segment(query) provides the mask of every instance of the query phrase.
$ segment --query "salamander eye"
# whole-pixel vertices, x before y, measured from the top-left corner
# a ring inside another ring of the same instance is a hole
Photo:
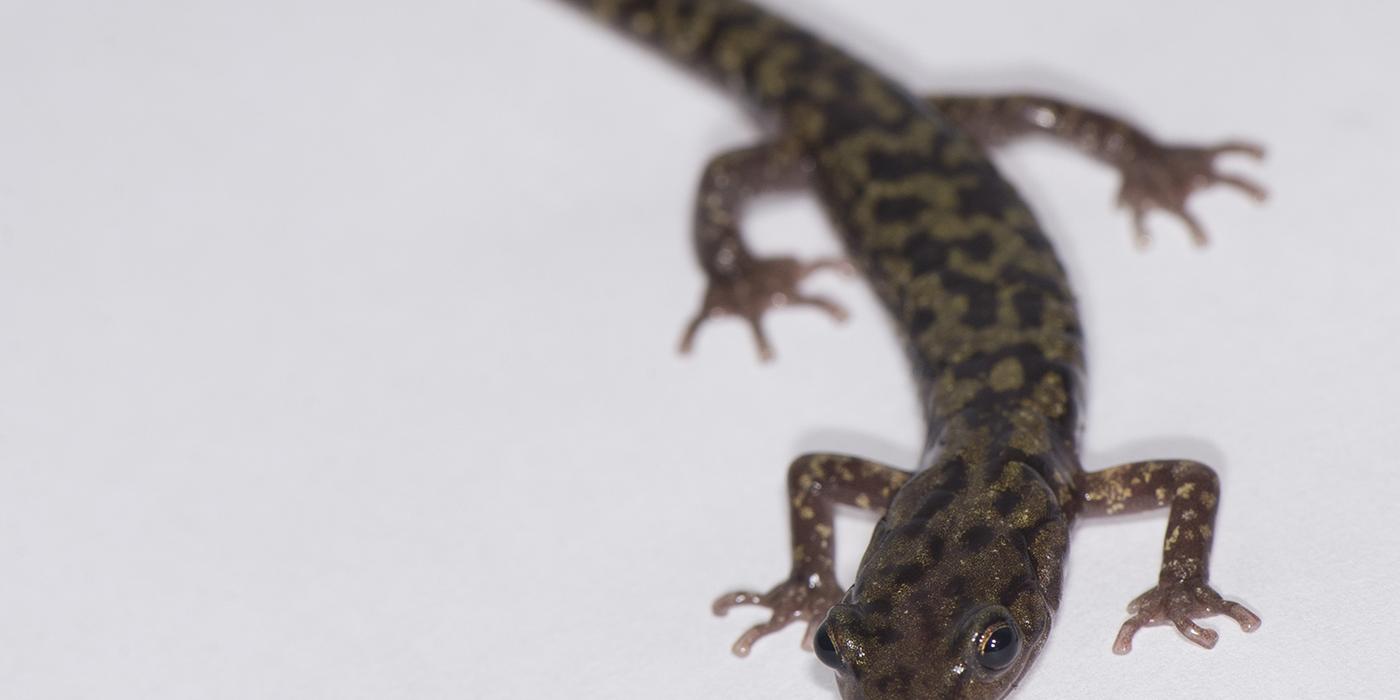
[[[837,670],[844,668],[844,664],[834,645],[829,633],[827,624],[823,623],[816,632],[814,640],[815,652],[818,658],[824,665]]]
[[[978,637],[976,656],[980,665],[991,671],[1000,671],[1008,667],[1015,661],[1020,649],[1020,636],[1015,626],[1005,620],[998,620],[988,625]]]

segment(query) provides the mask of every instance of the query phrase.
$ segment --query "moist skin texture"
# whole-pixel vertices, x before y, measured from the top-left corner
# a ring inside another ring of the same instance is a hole
[[[1263,156],[1259,147],[1237,142],[1202,149],[1159,144],[1131,125],[1108,115],[1037,95],[918,97],[849,54],[756,5],[736,0],[568,0],[586,12],[648,43],[734,92],[765,119],[768,140],[716,156],[703,171],[694,216],[694,245],[709,286],[681,341],[681,351],[689,351],[704,321],[733,314],[747,321],[764,360],[774,354],[760,322],[764,312],[777,306],[812,306],[842,320],[846,313],[833,301],[802,292],[801,281],[819,268],[858,269],[870,282],[906,340],[928,427],[925,457],[910,471],[848,455],[815,454],[798,457],[787,471],[793,559],[791,575],[770,590],[728,592],[713,604],[718,615],[740,604],[765,606],[773,618],[744,632],[732,649],[745,657],[756,640],[795,621],[808,622],[803,643],[834,669],[843,698],[1001,698],[1011,692],[1044,645],[1058,604],[1070,528],[1077,518],[1170,509],[1158,584],[1132,602],[1112,649],[1125,654],[1140,627],[1170,624],[1196,645],[1214,647],[1218,635],[1194,620],[1224,613],[1252,632],[1260,618],[1210,588],[1207,567],[1220,486],[1210,466],[1165,458],[1085,472],[1077,454],[1084,361],[1080,320],[1064,269],[1029,208],[987,159],[984,149],[1030,134],[1050,135],[1118,169],[1124,178],[1118,201],[1130,211],[1138,240],[1146,242],[1145,214],[1157,208],[1179,217],[1199,244],[1206,232],[1184,206],[1193,190],[1220,183],[1262,200],[1260,186],[1214,169],[1216,157],[1227,152]],[[849,261],[757,257],[741,239],[739,221],[745,202],[757,194],[796,187],[814,190],[843,239]],[[833,572],[833,509],[839,503],[881,514],[852,586],[842,590]]]

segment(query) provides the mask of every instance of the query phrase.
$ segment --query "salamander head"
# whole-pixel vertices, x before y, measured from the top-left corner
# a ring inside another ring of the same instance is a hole
[[[1006,490],[957,495],[936,489],[912,494],[923,502],[894,504],[879,525],[852,587],[819,629],[815,641],[819,659],[836,671],[844,700],[981,700],[1005,697],[1028,669],[1045,642],[1059,595],[1060,561],[1065,552],[1067,526],[1043,481],[1027,480]]]

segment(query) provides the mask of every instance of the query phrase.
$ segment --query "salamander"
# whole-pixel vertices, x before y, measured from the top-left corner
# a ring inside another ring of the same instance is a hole
[[[758,639],[797,621],[807,622],[803,644],[832,670],[846,699],[999,698],[1011,693],[1044,646],[1059,602],[1070,531],[1077,519],[1168,508],[1167,532],[1157,584],[1132,602],[1112,649],[1126,654],[1141,627],[1172,624],[1191,643],[1213,648],[1219,636],[1195,620],[1223,613],[1251,632],[1261,619],[1242,605],[1222,598],[1208,583],[1208,560],[1221,487],[1213,469],[1194,460],[1156,459],[1086,471],[1078,454],[1085,359],[1080,319],[1064,268],[1029,207],[989,160],[985,149],[1037,132],[1058,138],[1122,171],[1119,202],[1128,209],[1139,241],[1147,240],[1146,214],[1158,209],[1178,217],[1199,244],[1207,233],[1185,205],[1192,191],[1223,184],[1262,200],[1265,190],[1241,176],[1216,171],[1217,157],[1233,153],[1262,156],[1260,147],[1239,141],[1201,148],[1164,145],[1111,115],[1038,95],[917,97],[874,67],[775,14],[745,0],[565,0],[729,88],[765,119],[766,140],[719,155],[703,169],[694,214],[693,242],[708,284],[700,307],[683,332],[680,350],[689,351],[706,320],[728,314],[746,320],[762,358],[774,355],[761,318],[775,306],[809,306],[841,319],[846,313],[835,301],[802,291],[802,281],[817,270],[855,265],[871,285],[905,339],[927,423],[926,449],[912,471],[850,455],[810,454],[798,457],[787,470],[792,546],[792,574],[770,590],[727,592],[712,605],[717,615],[744,604],[771,609],[772,618],[743,632],[732,651],[744,657]],[[795,188],[814,190],[844,243],[850,261],[755,256],[740,235],[744,204],[760,193]],[[834,575],[833,512],[841,504],[880,514],[852,585],[843,589]]]

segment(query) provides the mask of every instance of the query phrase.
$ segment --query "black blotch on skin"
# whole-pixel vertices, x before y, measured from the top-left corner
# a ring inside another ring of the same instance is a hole
[[[986,262],[991,256],[995,249],[995,245],[993,239],[989,236],[984,235],[975,237],[963,243],[960,248],[965,254],[973,260],[979,262]]]
[[[819,46],[815,46],[808,35],[801,31],[790,27],[779,27],[772,30],[765,41],[762,49],[750,56],[748,61],[740,69],[746,84],[753,85],[758,82],[758,69],[769,60],[772,52],[780,50],[784,51],[797,50],[797,54],[790,59],[789,69],[798,74],[814,74],[827,72],[819,67],[825,59],[831,59],[830,53],[822,51]],[[777,98],[780,103],[791,98],[795,95],[805,92],[800,84],[785,85],[784,96]],[[756,26],[751,19],[747,26]]]
[[[924,571],[923,567],[917,564],[902,564],[895,568],[892,574],[892,579],[896,584],[905,585],[913,584],[918,581],[923,577]]]
[[[1006,463],[1000,460],[990,460],[982,466],[983,480],[989,483],[994,483],[1000,481],[1006,472],[1007,467]]]
[[[909,320],[910,337],[916,339],[923,335],[927,330],[933,326],[936,321],[937,317],[931,309],[925,307],[917,309]]]
[[[746,62],[742,64],[740,69],[745,85],[756,85],[758,82],[758,72],[760,67],[764,64],[768,54],[771,51],[778,45],[773,37],[770,37],[762,49],[749,55]]]
[[[943,594],[948,597],[953,598],[962,596],[966,593],[967,585],[967,579],[960,575],[955,576],[948,580],[943,589]]]
[[[938,488],[952,495],[962,490],[967,484],[967,464],[962,458],[955,458],[944,464],[941,471]]]
[[[1018,236],[1030,250],[1039,253],[1048,253],[1053,255],[1053,250],[1049,240],[1038,230],[1033,226],[1021,227],[1017,229]]]
[[[1013,307],[1016,312],[1020,325],[1025,328],[1037,328],[1043,325],[1045,305],[1045,299],[1043,295],[1035,290],[1021,289],[1016,292],[1012,298]]]
[[[931,537],[925,545],[925,549],[929,554],[932,561],[936,562],[942,559],[944,548],[944,543],[941,537]]]
[[[1040,531],[1045,527],[1059,521],[1059,518],[1053,513],[1047,513],[1034,523],[1017,531],[1024,537],[1026,542],[1033,542]]]
[[[929,172],[934,169],[925,155],[915,150],[905,150],[889,151],[877,148],[869,151],[866,157],[866,162],[871,178],[892,181],[905,179],[911,176]]]
[[[1011,267],[1003,271],[1002,277],[1005,282],[1018,288],[1017,294],[1028,293],[1039,293],[1043,300],[1049,298],[1065,300],[1073,298],[1064,280],[1046,276],[1018,267]]]
[[[799,53],[788,65],[788,69],[795,74],[815,75],[821,71],[820,66],[831,61],[832,55],[819,47],[815,47],[798,31],[791,32],[781,32],[779,36],[781,40],[799,48]],[[795,94],[810,95],[809,91],[805,89],[805,84],[793,85]],[[840,72],[833,70],[833,75]]]
[[[963,546],[970,551],[975,552],[979,551],[987,545],[992,540],[994,533],[988,526],[978,525],[969,528],[962,533],[959,539]]]
[[[931,604],[917,606],[913,612],[918,621],[918,629],[924,639],[931,642],[940,640],[942,636],[942,617],[940,612]]]
[[[711,62],[718,64],[718,48],[730,32],[736,28],[749,26],[752,20],[748,17],[742,15],[730,13],[724,13],[714,18],[707,34],[702,38],[696,48],[696,55],[709,57]]]
[[[1016,358],[1021,365],[1023,376],[1023,386],[1034,386],[1052,367],[1045,359],[1043,355],[1036,346],[1030,343],[1018,343],[1000,348],[993,352],[980,353],[969,357],[953,366],[954,376],[960,379],[981,377],[989,373],[998,363],[1007,358]]]
[[[926,520],[917,518],[901,526],[892,532],[893,536],[900,539],[913,539],[919,537],[923,532],[925,528]]]
[[[987,374],[995,363],[1003,357],[1001,352],[995,353],[981,353],[973,355],[953,366],[954,376],[960,379],[972,378]]]
[[[1003,589],[999,597],[1000,602],[1005,606],[1009,608],[1022,593],[1032,589],[1033,584],[1030,578],[1027,574],[1021,573],[1015,576]]]
[[[992,170],[991,165],[985,165],[977,180],[977,186],[960,190],[956,204],[958,217],[967,218],[978,216],[985,216],[1001,220],[1009,202],[1018,200],[1018,196],[1008,184]],[[1042,237],[1037,230],[1033,237]]]
[[[1022,453],[1014,461],[1024,464],[1028,468],[1043,477],[1047,475],[1048,467],[1045,457],[1039,454]]]
[[[914,674],[911,669],[901,665],[889,670],[884,676],[874,679],[874,685],[881,695],[888,696],[908,697]]]
[[[912,274],[917,277],[932,273],[941,273],[947,269],[949,245],[928,235],[921,234],[908,237],[904,247],[904,255],[910,264]]]
[[[998,302],[995,294],[989,291],[985,293],[980,291],[976,293],[968,294],[968,308],[962,318],[963,323],[974,329],[982,329],[990,327],[997,323]]]
[[[953,294],[962,294],[969,299],[969,307],[963,318],[964,322],[976,328],[986,327],[996,320],[997,301],[997,286],[968,276],[946,269],[939,271],[940,279],[945,290]]]
[[[873,214],[876,221],[883,224],[896,223],[908,223],[913,221],[930,206],[923,198],[914,196],[893,196],[880,199],[874,206]]]
[[[870,614],[882,615],[891,612],[893,608],[893,604],[889,599],[883,598],[879,598],[862,604],[863,611]]]
[[[619,4],[616,17],[619,24],[625,26],[633,22],[636,15],[641,12],[650,10],[649,3],[632,1],[625,1]]]
[[[1021,500],[1021,495],[1016,491],[1005,491],[998,494],[993,501],[993,505],[998,514],[1005,517],[1011,514],[1019,504]]]
[[[883,124],[883,119],[862,102],[854,100],[843,100],[838,102],[828,103],[823,112],[825,129],[822,138],[829,144],[834,144],[854,135],[870,133],[876,124],[880,124],[891,132],[896,133],[905,126],[912,113],[904,115],[893,123]],[[899,175],[882,170],[888,164],[900,162],[904,168],[915,167],[914,172],[928,172],[928,165],[924,160],[916,158],[917,154],[902,153],[892,158],[882,157],[889,155],[877,150],[867,152],[867,164],[871,178],[877,180],[899,179]],[[839,87],[843,81],[839,70],[826,73]],[[846,76],[846,82],[851,83],[857,82],[852,76]]]
[[[914,515],[914,519],[919,520],[926,520],[932,517],[952,503],[954,496],[950,491],[940,490],[933,492],[926,497],[923,503]]]

